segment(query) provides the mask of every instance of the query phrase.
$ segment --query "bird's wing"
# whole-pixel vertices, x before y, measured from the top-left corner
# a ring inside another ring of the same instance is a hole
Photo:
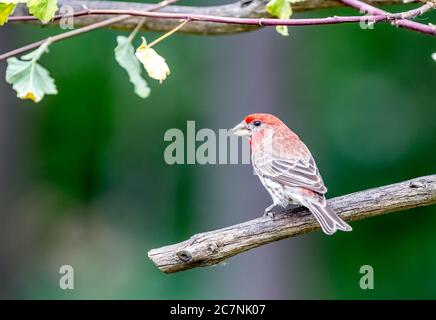
[[[303,160],[263,157],[260,159],[256,159],[255,163],[256,171],[262,175],[262,176],[285,185],[293,187],[302,187],[311,190],[320,194],[325,194],[327,190],[320,175],[313,157],[311,157],[307,160]]]

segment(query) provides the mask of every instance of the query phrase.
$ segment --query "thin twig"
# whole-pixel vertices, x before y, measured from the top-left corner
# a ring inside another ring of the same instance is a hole
[[[148,256],[159,269],[166,273],[172,273],[198,267],[208,266],[217,264],[233,256],[251,249],[276,241],[314,231],[319,229],[319,225],[314,217],[304,207],[299,207],[286,213],[275,214],[274,219],[263,217],[252,220],[236,225],[213,231],[198,234],[183,242],[148,251]],[[390,185],[350,194],[328,200],[329,206],[346,221],[354,221],[384,214],[418,207],[431,205],[436,203],[436,174]],[[353,232],[342,234],[343,237],[352,237],[360,225],[356,225]],[[334,241],[334,236],[330,241]]]
[[[187,19],[180,24],[176,27],[170,31],[166,33],[160,37],[156,39],[146,46],[149,48],[153,47],[155,45],[166,38],[170,36],[176,32],[180,29],[187,23],[191,20]]]
[[[91,25],[67,32],[54,36],[50,37],[51,39],[51,43],[53,43],[82,34],[92,31],[96,29],[104,27],[123,20],[132,17],[128,15],[120,15]],[[47,40],[45,39],[38,41],[30,44],[8,52],[4,54],[0,55],[0,61],[26,52],[37,48],[43,44]]]
[[[175,5],[167,6],[164,11],[172,13],[185,13],[226,17],[252,18],[269,17],[265,10],[265,6],[268,0],[253,0],[247,1],[233,0],[233,2],[225,5],[221,5],[209,6],[205,5],[199,6],[191,6]],[[72,8],[75,12],[82,11],[84,5],[92,9],[123,9],[143,11],[147,11],[152,5],[140,2],[80,0],[57,0],[60,7],[66,5]],[[251,31],[259,29],[259,26],[239,24],[219,24],[211,22],[197,22],[186,25],[180,32],[184,33],[208,35],[225,34],[231,34]],[[325,8],[331,8],[345,5],[337,0],[304,0],[306,1],[297,2],[292,5],[293,11],[298,12],[310,10],[321,10]],[[167,32],[176,26],[173,20],[165,19],[147,19],[142,28],[144,30],[150,31]],[[108,18],[107,16],[97,15],[88,15],[74,19],[74,23],[78,26],[88,25]],[[131,30],[136,26],[140,19],[131,19],[122,21],[109,27],[124,30]],[[402,4],[405,0],[366,0],[364,1],[376,6],[391,4]],[[14,12],[14,16],[20,16],[28,14],[24,5],[19,5]],[[412,0],[407,3],[420,1]]]
[[[51,39],[51,43],[53,43],[82,34],[125,20],[131,18],[132,16],[128,14],[121,14],[123,15],[116,16],[81,28],[50,37]],[[10,57],[18,55],[37,48],[47,40],[45,39],[38,41],[33,43],[11,51],[4,54],[0,55],[0,61],[4,60]],[[152,11],[160,9],[170,4],[177,2],[179,0],[165,0],[149,8],[149,10]],[[88,15],[91,10],[88,9],[80,13],[88,12]]]
[[[361,16],[338,16],[322,18],[294,19],[251,18],[241,18],[204,15],[185,13],[176,13],[156,12],[136,10],[102,9],[89,9],[67,16],[72,17],[88,15],[124,15],[139,16],[158,19],[170,19],[187,20],[217,23],[228,24],[256,25],[267,26],[298,26],[326,24],[349,23],[359,22],[369,20],[377,22],[415,18],[426,13],[436,7],[436,2],[430,1],[417,8],[405,12],[395,13],[390,13],[385,11],[371,15]],[[10,18],[11,21],[30,20],[38,20],[32,16],[16,16]],[[61,19],[62,15],[55,16],[53,20]]]
[[[436,2],[435,0],[429,0],[422,7],[411,11],[418,11],[413,14],[408,16],[403,16],[398,19],[393,19],[392,24],[399,27],[405,28],[419,32],[427,34],[436,34],[436,27],[433,25],[427,25],[414,21],[406,20],[406,18],[411,18],[420,15],[421,8],[425,8],[428,10],[435,8]],[[357,0],[338,0],[344,4],[357,9],[361,11],[366,12],[372,15],[390,15],[390,13],[386,11],[373,6],[364,2]],[[425,9],[421,10],[425,12]]]
[[[429,1],[418,8],[403,12],[397,13],[390,13],[385,11],[373,15],[363,16],[338,16],[322,18],[292,19],[253,18],[244,18],[226,17],[206,15],[199,15],[184,13],[146,12],[135,10],[99,10],[89,9],[89,15],[111,15],[128,14],[134,16],[141,16],[150,18],[167,19],[175,19],[217,23],[228,24],[256,25],[265,26],[302,26],[317,25],[360,22],[369,20],[373,22],[392,21],[402,19],[414,18],[427,12],[436,7],[435,1]],[[432,28],[427,32],[423,32],[429,34],[436,35],[436,29]]]
[[[144,18],[146,17],[142,18],[135,28],[131,33],[128,38],[128,41],[131,42],[132,42],[133,39],[141,28],[144,23],[146,18]]]
[[[52,19],[52,21],[56,21],[61,19],[64,18],[79,17],[89,15],[89,9],[85,9],[85,10],[75,12],[71,14],[61,14],[55,15]],[[11,21],[39,21],[39,19],[33,16],[29,15],[25,15],[23,16],[12,16],[8,18],[8,22]]]
[[[406,17],[415,17],[435,8],[435,2],[431,1],[418,8],[404,12],[392,14],[382,10],[377,15],[367,16],[339,16],[323,18],[293,19],[246,18],[222,17],[216,16],[152,12],[147,12],[135,10],[102,10],[88,9],[84,12],[77,13],[81,15],[87,14],[90,15],[121,15],[110,19],[59,35],[52,37],[52,42],[56,42],[87,32],[136,16],[165,19],[172,19],[209,22],[231,24],[258,25],[263,26],[301,26],[330,24],[349,23],[354,23],[364,21],[369,21],[372,23],[386,21],[395,21],[399,18],[398,25],[404,26],[404,22],[413,22],[406,20],[402,20]],[[42,40],[6,53],[0,56],[0,61],[36,48],[40,46],[45,40]],[[414,30],[431,35],[436,35],[436,27],[419,24],[414,25]],[[163,7],[162,2],[154,7],[153,11]],[[165,6],[178,0],[166,0]],[[355,0],[340,0],[343,1],[357,1]],[[27,19],[27,15],[22,18]],[[408,28],[412,25],[407,24]]]
[[[55,15],[51,21],[56,21],[63,18],[80,17],[88,15],[113,15],[128,14],[132,16],[142,16],[150,18],[173,19],[178,19],[183,20],[191,16],[193,20],[206,22],[256,25],[258,24],[268,26],[289,25],[287,26],[318,24],[319,21],[324,22],[324,20],[330,18],[295,19],[272,19],[264,18],[254,19],[244,18],[236,19],[233,17],[226,17],[186,13],[182,14],[155,12],[151,12],[155,10],[144,11],[140,10],[100,9],[87,9],[76,13],[65,15]],[[379,21],[403,19],[412,19],[422,15],[431,10],[436,8],[436,2],[432,0],[417,8],[402,12],[396,13],[390,13],[386,11],[380,10],[380,13],[372,12],[372,15],[362,16],[335,17],[341,19],[348,18],[347,22],[360,22],[363,18],[367,20],[378,17]],[[32,16],[14,16],[9,18],[9,21],[38,21],[39,19]],[[141,27],[145,20],[141,20]],[[330,22],[328,19],[326,22]]]

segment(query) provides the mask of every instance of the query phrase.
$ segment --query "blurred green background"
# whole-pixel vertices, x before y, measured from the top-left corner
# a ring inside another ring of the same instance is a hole
[[[113,58],[116,35],[126,32],[100,30],[53,45],[41,62],[56,80],[59,92],[58,96],[48,96],[39,104],[16,99],[14,91],[3,79],[0,86],[0,298],[106,299],[243,298],[279,299],[298,298],[369,298],[436,298],[436,207],[419,208],[353,223],[354,231],[329,237],[317,232],[271,244],[231,258],[226,264],[169,275],[161,273],[147,258],[147,250],[186,239],[193,234],[226,226],[260,216],[271,200],[248,165],[167,165],[164,161],[164,132],[171,127],[186,130],[186,120],[195,120],[197,128],[231,128],[250,112],[269,112],[277,115],[299,134],[314,154],[331,197],[435,173],[436,113],[436,64],[430,57],[436,50],[435,38],[384,25],[376,25],[374,30],[361,30],[358,25],[291,28],[289,38],[279,36],[271,29],[230,36],[206,36],[176,35],[158,45],[155,49],[166,58],[172,73],[162,86],[149,78],[152,94],[146,101],[136,97],[126,75]],[[13,25],[0,28],[0,48],[3,52],[56,33],[57,29],[26,25]],[[75,272],[75,289],[63,291],[59,287],[59,267],[66,264],[73,265]],[[364,291],[359,288],[360,266],[372,264],[375,274],[375,289]],[[354,10],[341,9],[299,14],[295,17],[353,14]],[[1,61],[0,70],[4,78],[6,64]],[[145,34],[151,40],[159,35]],[[179,2],[191,4],[201,1]]]

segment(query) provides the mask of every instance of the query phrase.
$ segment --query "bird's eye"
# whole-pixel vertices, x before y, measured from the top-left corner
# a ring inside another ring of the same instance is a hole
[[[259,126],[261,125],[261,121],[257,120],[253,122],[254,126],[258,127]]]

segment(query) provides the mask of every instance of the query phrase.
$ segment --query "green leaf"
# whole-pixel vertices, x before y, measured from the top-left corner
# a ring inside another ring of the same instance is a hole
[[[17,93],[17,97],[24,99],[29,99],[35,102],[41,101],[45,94],[57,94],[57,90],[53,78],[51,78],[48,71],[36,62],[46,50],[48,45],[49,44],[43,44],[40,48],[18,59],[15,57],[7,59],[6,81],[13,86],[13,88]]]
[[[142,98],[147,98],[150,93],[150,89],[148,86],[146,81],[142,78],[141,73],[142,68],[138,60],[135,55],[135,50],[131,42],[131,38],[123,37],[125,36],[118,36],[117,41],[118,45],[114,50],[115,54],[115,58],[122,68],[124,68],[127,72],[129,77],[129,81],[134,85],[134,90],[137,95]]]
[[[2,3],[1,1],[0,6],[0,26],[4,25],[8,20],[9,16],[13,13],[15,8],[17,4],[13,3]]]
[[[28,0],[27,3],[28,8],[30,13],[41,21],[45,23],[50,21],[54,16],[58,8],[57,4],[57,0]]]
[[[276,31],[280,34],[284,36],[288,36],[289,35],[288,28],[287,26],[276,26]]]
[[[291,4],[304,1],[306,0],[272,0],[267,3],[267,4],[265,8],[267,12],[271,14],[271,15],[280,19],[289,19],[293,13],[292,9]],[[284,36],[288,36],[289,35],[287,26],[277,26],[276,31],[280,34]]]
[[[291,0],[271,0],[271,1],[267,3],[266,8],[267,12],[274,16],[279,18],[282,19],[286,19],[290,17],[292,15]]]

